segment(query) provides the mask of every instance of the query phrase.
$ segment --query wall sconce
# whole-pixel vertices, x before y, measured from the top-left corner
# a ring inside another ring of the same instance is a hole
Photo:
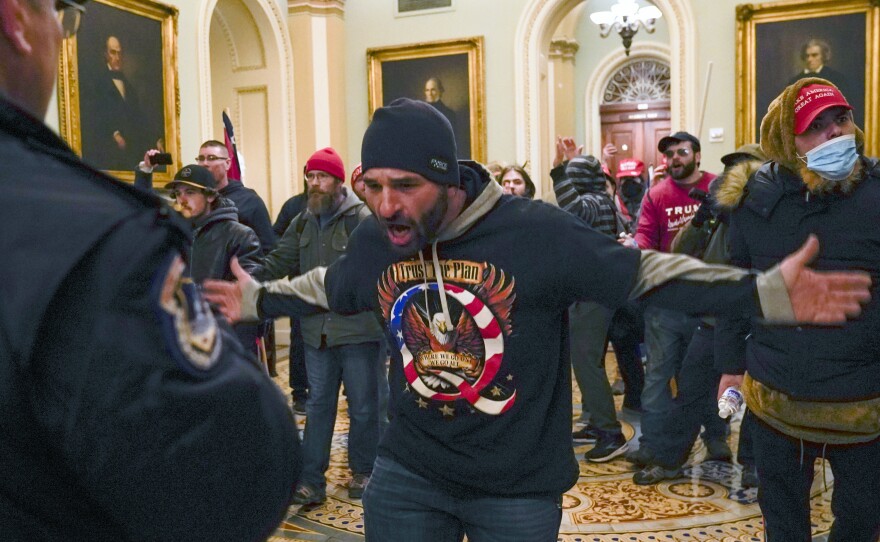
[[[632,39],[642,25],[648,33],[654,33],[656,20],[662,17],[661,11],[655,6],[651,5],[639,8],[635,0],[620,0],[612,6],[610,11],[593,12],[590,16],[591,21],[599,26],[601,38],[606,38],[613,29],[621,36],[626,55],[629,56]]]

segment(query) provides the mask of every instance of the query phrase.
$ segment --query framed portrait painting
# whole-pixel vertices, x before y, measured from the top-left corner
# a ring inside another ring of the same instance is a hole
[[[172,165],[155,170],[153,183],[162,184],[171,180],[171,173],[180,168],[179,117],[176,38],[177,9],[149,0],[94,0],[89,2],[78,33],[64,42],[58,88],[61,135],[86,162],[124,180],[133,180],[133,172],[147,150],[154,148],[172,154]]]
[[[761,121],[771,102],[787,86],[804,77],[822,77],[838,86],[854,109],[854,120],[866,133],[866,154],[876,155],[878,151],[878,101],[874,92],[878,81],[877,57],[880,3],[872,0],[799,0],[774,3],[737,5],[737,145],[759,141]]]
[[[459,159],[469,159],[485,162],[486,148],[484,90],[483,37],[474,37],[462,39],[367,49],[369,86],[369,110],[371,118],[374,111],[400,97],[406,97],[425,101],[431,104],[449,120],[455,134]]]

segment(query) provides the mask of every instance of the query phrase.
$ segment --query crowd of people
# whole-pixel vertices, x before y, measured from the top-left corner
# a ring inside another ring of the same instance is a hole
[[[728,386],[741,390],[746,406],[738,449],[743,486],[756,486],[769,542],[810,540],[809,492],[817,458],[828,459],[835,477],[831,541],[876,542],[880,534],[880,469],[864,468],[880,462],[880,249],[880,167],[864,153],[864,140],[845,95],[826,79],[798,78],[775,99],[761,125],[761,141],[725,155],[719,177],[702,170],[700,140],[681,130],[658,141],[667,164],[647,180],[644,164],[607,145],[598,159],[568,137],[558,137],[550,181],[557,205],[535,200],[536,185],[525,167],[460,160],[452,124],[436,106],[402,97],[375,111],[350,178],[336,150],[316,149],[303,168],[304,192],[286,202],[274,224],[260,195],[229,175],[232,158],[224,142],[209,139],[164,188],[171,204],[154,191],[152,179],[158,149],[145,149],[132,187],[89,166],[41,122],[52,94],[61,40],[77,33],[86,0],[0,0],[0,156],[8,165],[0,175],[3,195],[4,304],[0,312],[0,470],[0,530],[8,540],[81,539],[261,539],[270,535],[290,506],[322,504],[341,384],[348,404],[349,497],[363,500],[366,538],[374,541],[557,540],[564,494],[580,475],[572,442],[595,442],[583,457],[590,462],[626,460],[638,466],[632,482],[645,485],[678,478],[701,429],[708,461],[732,461],[728,423],[718,415],[716,400]],[[258,355],[278,317],[291,317],[291,398],[283,397]],[[614,348],[624,390],[623,408],[642,418],[639,442],[625,439],[604,364],[608,343]],[[581,392],[583,418],[572,428],[572,373]],[[293,412],[307,417],[300,439]]]

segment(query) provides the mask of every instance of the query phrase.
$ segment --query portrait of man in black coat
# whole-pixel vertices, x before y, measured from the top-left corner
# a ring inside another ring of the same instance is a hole
[[[164,152],[174,152],[165,142],[167,86],[171,59],[164,40],[163,22],[119,7],[91,2],[88,18],[84,18],[82,28],[77,37],[76,65],[79,87],[79,104],[82,157],[100,169],[117,172],[129,172],[142,158],[147,149],[157,148]]]

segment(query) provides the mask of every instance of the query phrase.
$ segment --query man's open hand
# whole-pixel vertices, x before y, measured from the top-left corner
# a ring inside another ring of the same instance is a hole
[[[233,257],[230,263],[230,268],[238,282],[233,282],[209,279],[203,282],[203,292],[206,299],[211,303],[215,305],[231,324],[235,324],[241,320],[242,308],[242,284],[249,281],[253,282],[255,280],[239,265],[237,257]]]
[[[818,272],[806,267],[819,253],[819,243],[815,235],[810,235],[802,247],[784,259],[780,265],[780,270],[790,297],[795,318],[799,322],[823,324],[843,323],[848,318],[853,318],[861,314],[861,306],[870,300],[871,279],[869,273],[857,271],[835,272]]]

